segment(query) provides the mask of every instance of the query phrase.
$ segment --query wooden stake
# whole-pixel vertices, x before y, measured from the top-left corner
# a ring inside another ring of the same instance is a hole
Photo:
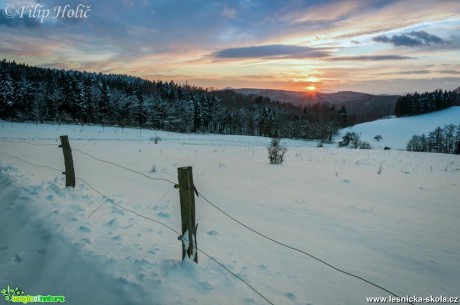
[[[60,147],[62,147],[63,151],[65,166],[65,170],[64,174],[66,175],[66,180],[65,185],[66,187],[70,186],[74,188],[76,183],[75,180],[75,175],[73,161],[71,149],[68,137],[67,135],[62,135],[64,136],[60,136],[61,143]]]
[[[182,259],[185,259],[185,254],[196,263],[198,263],[198,259],[196,235],[198,225],[195,225],[195,200],[194,193],[196,190],[193,181],[192,167],[182,167],[178,169],[178,175],[180,199],[182,227]],[[188,232],[188,236],[184,236]],[[187,245],[188,243],[188,249],[186,250]],[[184,237],[186,240],[184,243]]]

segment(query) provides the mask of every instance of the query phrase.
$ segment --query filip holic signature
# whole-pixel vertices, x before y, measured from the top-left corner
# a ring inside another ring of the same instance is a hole
[[[40,23],[44,23],[44,19],[45,20],[49,18],[58,19],[85,19],[89,18],[91,9],[91,5],[81,4],[76,5],[78,6],[64,5],[59,5],[52,8],[47,8],[41,4],[29,5],[18,6],[13,4],[8,4],[4,6],[2,12],[5,18],[21,18],[19,19],[29,18],[38,19]]]

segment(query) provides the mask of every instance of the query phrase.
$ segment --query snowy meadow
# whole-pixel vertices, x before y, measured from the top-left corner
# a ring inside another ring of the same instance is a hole
[[[158,131],[95,126],[58,125],[0,122],[0,226],[3,238],[0,242],[0,288],[18,287],[30,295],[64,295],[68,304],[288,304],[304,305],[335,304],[366,304],[366,297],[390,295],[377,287],[339,272],[312,258],[262,238],[223,214],[201,197],[197,197],[198,247],[239,277],[235,277],[212,259],[199,252],[199,264],[181,260],[181,244],[177,235],[162,224],[181,231],[179,193],[169,181],[177,182],[177,167],[193,166],[195,188],[211,202],[239,221],[276,240],[306,252],[336,267],[377,284],[400,296],[459,296],[460,254],[459,200],[460,162],[459,156],[398,151],[338,149],[331,145],[318,149],[315,142],[288,140],[285,164],[269,165],[266,153],[269,138],[171,133]],[[75,188],[64,188],[64,162],[58,139],[60,135],[69,135],[78,182]],[[135,170],[156,180],[96,160],[86,154]],[[385,133],[380,125],[378,129],[387,142],[398,133]],[[249,284],[263,296],[259,295],[240,280]]]

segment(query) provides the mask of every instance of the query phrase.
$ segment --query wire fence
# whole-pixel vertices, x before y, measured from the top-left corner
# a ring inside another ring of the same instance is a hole
[[[246,229],[263,238],[270,241],[275,244],[282,247],[302,254],[309,257],[322,264],[338,272],[359,280],[388,293],[400,299],[401,297],[392,291],[361,276],[343,270],[308,252],[282,242],[264,234],[234,217],[214,203],[201,193],[197,191],[197,194],[208,204],[230,219]],[[77,180],[85,184],[95,192],[116,206],[141,218],[158,224],[166,228],[172,232],[178,235],[178,239],[188,242],[185,236],[183,236],[174,228],[162,222],[150,217],[144,215],[126,207],[116,202],[111,198],[105,195],[96,188],[81,178],[76,177]],[[79,149],[72,148],[72,150],[86,156],[99,162],[105,163],[129,172],[137,174],[147,179],[158,181],[164,181],[169,183],[176,187],[179,185],[169,179],[152,177],[143,173],[113,162],[101,159]],[[201,249],[197,247],[198,251],[213,261],[247,286],[262,298],[268,303],[274,305],[270,300],[254,287],[245,280],[228,268],[218,260]],[[63,171],[49,166],[36,164],[4,152],[0,153],[14,159],[16,159],[32,166],[46,168],[61,173]],[[57,144],[38,144],[25,141],[12,141],[4,139],[0,139],[3,142],[18,144],[25,144],[35,146],[57,146]],[[101,208],[103,204],[101,204],[87,216],[89,218]],[[411,301],[405,303],[415,305]]]
[[[113,199],[107,196],[101,192],[82,178],[76,177],[77,180],[85,184],[95,192],[116,206],[141,218],[158,224],[166,228],[177,235],[179,240],[183,240],[188,243],[188,241],[185,235],[181,235],[178,231],[169,225],[150,217],[144,215],[126,207],[118,203]],[[197,251],[198,251],[213,261],[251,289],[269,304],[274,305],[271,301],[252,285],[245,280],[239,275],[232,271],[217,259],[200,248],[196,247]],[[75,149],[73,149],[91,157],[96,160],[102,162],[121,168],[130,172],[137,173],[149,179],[156,180],[163,180],[172,183],[175,187],[177,184],[167,179],[159,179],[148,176],[142,173],[108,161],[102,160],[91,155]],[[59,173],[63,171],[49,166],[36,164],[25,160],[21,158],[4,152],[0,152],[0,155],[5,155],[11,158],[18,160],[34,167],[45,168],[52,170]],[[48,146],[46,145],[35,145],[32,143],[27,142],[5,141],[1,138],[0,141],[8,142],[18,144],[27,144],[37,146]],[[101,208],[103,204],[101,204],[89,214],[88,218],[90,218],[95,212]],[[56,146],[56,143],[51,145]]]
[[[157,178],[149,176],[141,172],[127,168],[127,167],[114,163],[109,161],[103,160],[92,155],[88,153],[82,151],[78,149],[73,148],[72,150],[84,155],[85,155],[97,161],[104,163],[109,164],[122,169],[142,176],[148,179],[159,181],[165,181],[170,183],[174,185],[176,185],[176,183],[168,179],[162,178]]]

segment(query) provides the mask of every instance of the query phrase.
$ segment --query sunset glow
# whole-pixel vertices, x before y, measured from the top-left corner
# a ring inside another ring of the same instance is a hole
[[[30,14],[17,15],[22,11],[32,11],[36,6],[43,11],[53,12],[59,4],[51,1],[23,1],[21,5],[4,0],[0,0],[0,25],[1,31],[0,58],[45,67],[112,73],[128,74],[152,80],[176,81],[210,88],[261,88],[326,92],[348,90],[372,93],[400,93],[441,89],[451,90],[460,86],[460,0],[421,0],[417,2],[406,0],[372,1],[355,0],[345,1],[282,1],[236,0],[221,2],[209,1],[159,1],[123,0],[116,2],[105,0],[85,0],[79,8],[71,5],[66,9],[81,10],[72,19],[65,16],[46,17]]]

